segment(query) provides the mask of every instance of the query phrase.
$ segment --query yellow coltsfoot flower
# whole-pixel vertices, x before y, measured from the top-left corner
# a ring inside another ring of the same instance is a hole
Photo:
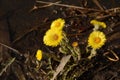
[[[58,44],[59,46],[59,44],[61,41],[63,37],[62,35],[62,31],[60,30],[61,31],[57,30],[49,29],[46,33],[43,39],[44,44],[48,46],[56,47]]]
[[[106,41],[106,37],[104,33],[100,31],[93,31],[90,35],[88,39],[88,46],[90,46],[94,49],[98,49],[102,47],[105,43]]]
[[[61,18],[57,18],[59,19],[54,20],[51,25],[51,29],[53,29],[56,30],[54,29],[58,30],[62,30],[65,24],[65,20]]]
[[[74,47],[77,47],[78,46],[78,42],[76,41],[72,43],[73,48]]]
[[[37,50],[36,54],[36,58],[39,62],[42,58],[42,50]]]
[[[95,20],[91,20],[90,22],[93,26],[94,24],[94,29],[92,30],[98,30],[100,28],[98,27],[106,28],[106,24],[103,22],[102,22]]]

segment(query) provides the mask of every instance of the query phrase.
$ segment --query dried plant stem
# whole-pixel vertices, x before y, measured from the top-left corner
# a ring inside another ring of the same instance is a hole
[[[104,9],[101,5],[98,0],[91,0],[101,9],[99,10],[104,10]]]
[[[4,67],[0,73],[0,77],[5,71],[6,73],[7,68],[15,61],[15,58],[11,58],[13,59]]]
[[[111,61],[118,61],[119,59],[119,58],[116,53],[112,50],[109,50],[111,51],[109,52],[104,53],[104,57],[105,56]],[[113,56],[116,58],[112,58],[108,56],[106,55],[109,54],[110,54],[110,52],[114,55]]]
[[[48,7],[53,5],[55,4],[49,4],[42,6],[36,8],[43,8]],[[56,1],[58,2],[54,2],[56,3],[60,3],[62,1]]]
[[[7,45],[0,42],[0,46],[1,45],[11,50],[16,53],[20,54],[21,53],[17,50]]]
[[[77,8],[84,9],[83,7],[73,6],[71,5],[61,4],[50,2],[40,1],[36,1],[37,3],[41,3],[54,5],[58,6],[67,7]]]
[[[64,7],[72,8],[83,9],[91,10],[100,11],[95,9],[91,9],[89,8],[90,9],[82,7],[78,6],[69,5],[65,4],[61,4],[52,2],[38,1],[35,2],[40,3],[41,3],[54,5]]]
[[[22,35],[16,38],[12,43],[15,43],[21,39],[29,33],[31,33],[33,31],[37,30],[38,27],[36,27],[31,29],[30,29],[27,31]]]

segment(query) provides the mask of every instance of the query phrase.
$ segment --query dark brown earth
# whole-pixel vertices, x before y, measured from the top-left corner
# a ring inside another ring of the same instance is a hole
[[[66,7],[54,5],[48,6],[47,4],[39,3],[38,3],[34,0],[0,0],[0,80],[50,80],[51,75],[47,73],[51,70],[47,67],[49,66],[48,59],[50,56],[52,61],[51,66],[53,66],[53,70],[57,67],[59,62],[55,59],[58,58],[60,59],[62,55],[58,52],[58,47],[54,48],[48,47],[44,45],[42,39],[45,33],[49,28],[50,25],[52,21],[60,17],[65,19],[67,27],[64,28],[65,32],[69,35],[66,36],[69,38],[71,44],[74,41],[78,41],[81,49],[83,58],[79,62],[78,64],[71,69],[67,75],[67,76],[66,80],[120,80],[120,60],[114,61],[108,59],[104,54],[107,53],[114,59],[114,55],[111,55],[112,51],[117,54],[118,57],[120,57],[120,5],[120,1],[118,0],[75,0],[77,1],[69,0],[61,0],[60,4],[64,4],[78,6],[84,8],[82,9],[80,8]],[[107,28],[103,30],[107,37],[107,41],[105,45],[98,51],[98,55],[96,56],[91,60],[87,60],[86,58],[88,55],[85,51],[85,46],[87,45],[87,41],[86,41],[89,35],[92,30],[93,26],[89,23],[91,19],[96,19],[104,22],[107,24]],[[44,57],[40,63],[40,68],[36,69],[37,63],[37,61],[35,57],[36,51],[36,50],[40,49],[48,53],[51,53]],[[56,0],[44,0],[42,1],[57,2],[57,0]],[[59,75],[57,80],[62,80],[62,75],[63,74]],[[9,64],[14,57],[16,59],[10,64]],[[78,76],[73,77],[74,74]],[[5,66],[7,68],[4,70]],[[69,64],[70,65],[73,63]]]

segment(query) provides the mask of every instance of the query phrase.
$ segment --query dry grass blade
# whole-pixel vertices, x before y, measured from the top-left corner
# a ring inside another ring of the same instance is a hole
[[[53,78],[50,80],[54,80],[61,71],[62,71],[66,64],[69,60],[71,57],[71,55],[66,55],[68,56],[64,56],[61,60],[59,65],[53,75]]]

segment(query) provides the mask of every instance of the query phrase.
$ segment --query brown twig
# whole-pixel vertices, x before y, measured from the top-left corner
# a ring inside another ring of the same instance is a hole
[[[37,9],[49,7],[53,5],[54,4],[46,4],[48,5],[38,6],[35,5],[30,11],[31,12]],[[60,3],[62,1],[56,1],[58,2],[54,2],[56,3]]]
[[[11,58],[13,59],[4,67],[0,73],[0,77],[5,71],[6,73],[7,68],[15,61],[15,58]]]
[[[63,7],[74,8],[80,9],[84,10],[83,9],[89,10],[100,11],[96,9],[87,8],[76,6],[64,4],[62,4],[51,2],[40,1],[36,1],[37,3],[41,3],[54,5]]]
[[[117,8],[113,8],[105,10],[105,12],[111,12],[111,11],[115,12],[119,11],[120,13],[120,7],[115,7]]]
[[[21,53],[17,50],[11,47],[0,42],[0,46],[1,45],[11,50],[16,53],[20,54]]]
[[[37,30],[38,27],[36,27],[28,30],[22,35],[16,38],[12,43],[15,43],[21,39],[29,33],[31,33],[33,31]]]
[[[98,0],[92,0],[98,7],[98,9],[99,7],[101,11],[102,10],[103,12],[104,9],[100,4]]]

